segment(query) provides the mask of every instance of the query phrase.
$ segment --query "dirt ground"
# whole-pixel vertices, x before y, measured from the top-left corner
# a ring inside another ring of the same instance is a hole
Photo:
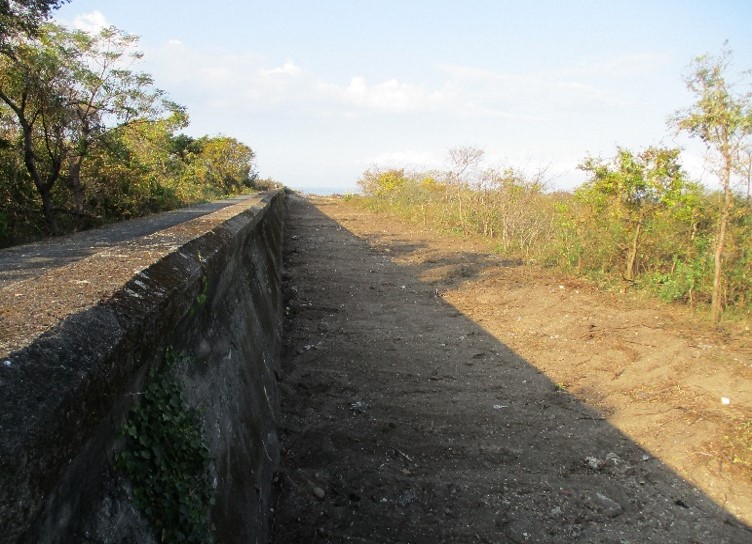
[[[567,279],[502,258],[479,241],[445,237],[360,208],[341,199],[289,197],[284,284],[286,315],[281,391],[282,459],[278,479],[272,542],[443,543],[752,543],[752,486],[748,475],[729,460],[724,437],[735,418],[752,418],[752,339],[743,326],[719,332],[681,308],[601,292],[584,282]]]

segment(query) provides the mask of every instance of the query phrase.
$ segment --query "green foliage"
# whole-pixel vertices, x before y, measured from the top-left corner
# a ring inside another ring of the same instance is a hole
[[[253,169],[253,163],[255,155],[251,148],[233,138],[220,136],[212,138],[204,137],[192,141],[188,147],[189,151],[185,155],[187,166],[184,175],[193,180],[201,186],[214,188],[218,195],[236,194],[251,187],[257,176]]]
[[[14,29],[8,37],[13,52],[0,48],[0,246],[22,242],[45,231],[52,234],[88,228],[109,221],[125,219],[245,192],[252,188],[256,179],[254,150],[229,136],[192,138],[179,133],[189,122],[183,108],[165,99],[162,91],[154,87],[151,75],[134,70],[142,56],[136,37],[110,26],[93,35],[49,23],[37,26],[33,34]],[[41,8],[57,4],[41,1],[33,4]],[[12,2],[14,8],[24,9],[20,2]]]
[[[116,456],[115,466],[131,481],[134,504],[151,523],[159,540],[164,542],[213,543],[209,519],[209,509],[214,499],[209,470],[211,456],[201,431],[201,421],[197,412],[188,408],[174,370],[180,359],[169,349],[162,369],[151,373],[140,401],[131,411],[123,430],[126,440],[125,449]]]
[[[208,299],[208,278],[205,274],[202,277],[202,286],[201,291],[196,297],[194,306],[193,304],[189,310],[189,314],[192,318],[196,314],[198,309],[205,305]],[[200,253],[198,256],[199,260],[201,260]]]
[[[204,275],[202,278],[202,290],[196,298],[196,301],[199,306],[203,306],[208,299],[207,290],[208,292],[208,278]]]
[[[254,173],[252,184],[253,188],[260,191],[275,190],[280,189],[284,187],[283,183],[273,178],[269,177],[261,179]]]
[[[378,197],[387,197],[393,194],[401,188],[406,183],[405,171],[400,169],[381,170],[377,168],[371,168],[364,173],[358,184],[366,195]]]
[[[12,56],[0,56],[0,100],[12,114],[22,147],[24,163],[31,181],[39,194],[48,230],[53,234],[58,231],[57,216],[62,210],[77,217],[84,216],[85,187],[80,176],[81,165],[110,130],[136,121],[149,119],[159,114],[158,102],[161,92],[152,88],[151,76],[133,71],[128,66],[141,55],[133,49],[137,38],[114,28],[107,28],[94,35],[79,31],[71,31],[61,26],[48,23],[40,26],[35,37],[19,37]],[[70,192],[70,210],[55,201],[55,192],[63,182]]]
[[[370,169],[363,174],[360,185],[365,194],[362,204],[377,211],[386,211],[453,235],[481,235],[490,239],[499,252],[510,258],[518,258],[588,276],[599,285],[610,288],[643,288],[665,301],[703,307],[711,303],[713,291],[715,227],[723,202],[723,194],[707,192],[701,185],[688,180],[680,165],[678,150],[651,147],[636,153],[622,148],[609,160],[587,158],[581,166],[591,177],[573,193],[545,193],[544,172],[530,174],[511,168],[459,168],[446,172],[410,172],[403,169]],[[738,315],[752,314],[752,204],[737,194],[729,222],[729,242],[725,256],[724,304]],[[477,151],[470,158],[483,156]]]
[[[688,109],[677,113],[673,122],[676,128],[702,140],[709,151],[709,163],[719,180],[723,198],[717,218],[717,232],[714,243],[714,275],[711,310],[713,320],[719,323],[723,309],[727,305],[728,291],[725,284],[728,278],[726,262],[733,239],[733,219],[735,195],[732,186],[734,173],[745,172],[742,156],[752,160],[752,92],[739,93],[729,81],[727,75],[731,62],[731,51],[725,47],[719,56],[704,55],[695,59],[685,80],[688,88],[695,95],[695,103]],[[749,190],[750,176],[747,180]]]
[[[15,35],[22,34],[31,35],[37,31],[40,23],[49,17],[52,11],[58,8],[69,0],[1,0],[0,5],[0,51],[12,54],[12,39]]]
[[[600,270],[613,273],[620,268],[625,279],[633,280],[640,266],[646,267],[642,256],[646,236],[661,220],[662,216],[671,213],[679,217],[690,200],[686,196],[691,189],[678,161],[679,150],[650,147],[638,154],[620,147],[612,161],[588,158],[578,167],[590,174],[590,180],[577,189],[575,195],[584,213],[581,217],[584,229],[597,234],[585,247],[594,253],[581,256],[586,260],[607,265]]]
[[[695,260],[686,262],[676,259],[671,271],[666,272],[656,271],[645,275],[642,282],[645,287],[657,294],[660,299],[666,302],[682,302],[692,304],[698,301],[708,302],[712,285],[708,280],[712,276],[712,259],[706,254]]]

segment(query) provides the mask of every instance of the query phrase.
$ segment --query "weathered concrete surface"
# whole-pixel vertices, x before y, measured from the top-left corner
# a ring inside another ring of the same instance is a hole
[[[212,515],[218,541],[265,542],[272,470],[276,462],[276,373],[280,348],[280,267],[284,203],[281,193],[271,193],[177,227],[154,261],[108,298],[74,314],[30,344],[4,357],[0,369],[0,542],[97,542],[148,541],[148,528],[131,507],[119,477],[112,470],[112,459],[119,445],[118,434],[127,413],[143,387],[149,369],[160,362],[167,345],[187,355],[192,364],[182,368],[182,380],[190,404],[204,409],[204,431],[213,456],[217,498]],[[206,303],[197,305],[198,295],[206,294]]]

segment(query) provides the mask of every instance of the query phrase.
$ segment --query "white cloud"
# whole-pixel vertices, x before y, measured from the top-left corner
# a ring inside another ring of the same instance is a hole
[[[339,145],[348,145],[356,163],[341,170],[360,170],[372,165],[423,170],[441,168],[448,147],[469,141],[477,142],[488,151],[506,154],[498,157],[498,162],[528,169],[548,164],[553,187],[569,188],[582,180],[583,174],[574,168],[582,158],[580,150],[585,146],[596,152],[624,139],[624,131],[617,133],[614,120],[634,109],[635,98],[608,79],[597,74],[608,65],[612,71],[630,70],[636,73],[662,61],[659,57],[619,58],[602,65],[593,63],[543,72],[511,73],[464,66],[438,66],[432,81],[409,81],[392,77],[371,81],[359,74],[338,81],[312,71],[292,60],[272,60],[249,51],[238,54],[220,50],[198,50],[172,39],[156,50],[146,51],[146,70],[152,72],[159,87],[167,89],[176,101],[184,103],[201,130],[208,130],[221,119],[251,133],[266,123],[281,127],[291,120],[306,134],[318,134],[318,122],[344,133],[361,129],[360,118],[367,119],[369,129]],[[417,128],[425,120],[425,126],[453,127],[447,134],[421,134]],[[536,134],[559,141],[559,151],[544,151]],[[595,136],[583,142],[579,126],[584,123]],[[400,116],[414,116],[416,123],[400,121]],[[520,157],[519,146],[527,146],[530,152]],[[279,134],[275,137],[289,143],[289,137]],[[347,119],[347,123],[338,125],[337,120]]]
[[[637,55],[594,61],[545,73],[507,73],[463,66],[438,66],[438,74],[445,77],[434,84],[406,81],[393,78],[372,82],[359,75],[354,75],[346,82],[329,81],[325,76],[312,73],[290,59],[276,65],[259,55],[245,53],[235,54],[224,51],[196,51],[175,40],[170,40],[158,51],[146,52],[159,86],[178,89],[187,94],[198,94],[216,107],[250,112],[261,111],[267,112],[282,106],[287,112],[302,111],[308,115],[345,117],[386,114],[399,115],[433,114],[456,118],[492,117],[534,122],[573,117],[605,108],[621,109],[634,106],[636,99],[606,82],[604,74],[645,72],[668,61],[665,55]]]
[[[278,76],[285,76],[294,77],[300,75],[302,71],[301,68],[291,61],[287,61],[280,67],[267,70],[260,70],[259,73],[264,76],[269,76],[273,77]]]
[[[76,29],[91,33],[97,33],[102,29],[110,26],[105,16],[100,11],[93,11],[93,12],[77,15],[72,22],[67,25]]]
[[[351,105],[363,110],[388,113],[414,113],[430,111],[450,105],[456,97],[449,89],[439,89],[435,91],[429,91],[422,85],[402,83],[395,79],[391,79],[370,86],[363,77],[357,76],[352,78],[349,84],[345,87],[330,85],[331,94],[344,104]]]
[[[490,90],[471,79],[451,77],[433,86],[418,82],[407,82],[392,78],[372,83],[357,74],[345,83],[334,82],[311,72],[290,60],[275,66],[259,55],[249,54],[236,54],[220,51],[205,52],[193,50],[176,40],[171,40],[157,51],[147,51],[146,59],[159,85],[167,89],[180,89],[186,94],[198,94],[208,98],[217,107],[253,112],[262,111],[269,112],[270,108],[283,107],[289,112],[299,108],[309,115],[346,117],[384,114],[409,115],[429,113],[450,116],[455,118],[487,116],[528,120],[541,120],[539,115],[525,111],[515,111],[508,103],[519,94],[504,87]]]

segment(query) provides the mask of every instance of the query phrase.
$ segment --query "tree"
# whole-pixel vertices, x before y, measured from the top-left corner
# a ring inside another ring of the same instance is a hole
[[[677,112],[673,122],[677,129],[702,140],[708,149],[713,168],[720,182],[723,198],[718,222],[714,256],[714,275],[711,308],[712,320],[718,324],[723,310],[722,289],[725,253],[729,223],[733,204],[732,175],[740,160],[739,154],[748,144],[752,129],[752,95],[748,93],[737,93],[725,77],[731,62],[731,51],[725,48],[718,57],[704,55],[696,58],[690,67],[691,71],[685,78],[686,85],[694,95],[696,101],[690,108]]]
[[[49,42],[40,42],[30,39],[20,39],[13,56],[0,57],[0,98],[12,111],[17,119],[21,135],[24,163],[40,196],[48,230],[53,233],[58,232],[51,191],[60,176],[65,156],[64,151],[66,135],[64,130],[66,113],[62,91],[70,80],[70,75],[61,59],[62,49]]]
[[[578,168],[590,173],[591,179],[577,190],[578,199],[596,210],[596,216],[620,226],[624,233],[624,240],[620,244],[624,253],[624,280],[633,282],[638,254],[644,232],[657,212],[674,207],[680,200],[686,185],[685,175],[678,161],[679,150],[650,147],[638,154],[622,148],[618,149],[616,157],[610,162],[592,158],[586,159]]]
[[[95,35],[80,32],[66,33],[63,38],[76,47],[77,57],[70,59],[73,78],[67,90],[66,103],[72,113],[70,130],[75,146],[69,158],[69,169],[66,180],[73,196],[73,209],[76,214],[83,214],[85,189],[80,176],[82,164],[93,148],[103,141],[109,132],[135,122],[145,122],[156,119],[164,109],[180,109],[177,105],[159,100],[163,93],[153,87],[153,79],[149,74],[136,72],[130,69],[131,64],[142,58],[142,52],[134,50],[139,38],[109,26]]]
[[[186,147],[194,150],[188,158],[189,164],[187,175],[195,177],[203,185],[215,188],[217,196],[222,195],[237,193],[251,186],[256,177],[254,161],[255,155],[252,149],[234,138],[224,136],[204,137],[195,140]]]
[[[491,167],[481,172],[476,185],[477,189],[472,194],[474,199],[470,213],[484,235],[500,239],[500,249],[506,252],[516,250],[528,255],[535,244],[541,241],[548,232],[551,216],[541,198],[546,185],[547,169],[543,168],[530,174],[518,168],[510,167],[503,168]]]
[[[486,152],[482,149],[474,146],[462,146],[453,148],[448,151],[449,169],[446,173],[446,183],[454,189],[458,204],[458,208],[460,223],[463,229],[466,227],[465,211],[463,207],[463,193],[472,180],[470,179],[477,171]]]
[[[187,159],[181,155],[173,140],[176,131],[186,127],[189,119],[184,111],[177,110],[164,117],[154,121],[128,124],[108,132],[102,141],[95,146],[82,166],[82,178],[86,180],[86,201],[87,211],[108,219],[124,219],[174,208],[178,206],[203,200],[203,195],[191,180],[186,180],[184,175],[187,165]]]
[[[42,208],[48,231],[54,234],[58,231],[56,214],[61,211],[84,216],[84,187],[80,175],[82,163],[94,147],[111,131],[131,123],[155,118],[161,110],[157,105],[162,92],[152,88],[151,76],[129,70],[129,63],[140,58],[140,53],[133,51],[136,38],[114,28],[103,29],[96,37],[80,32],[72,32],[55,24],[44,24],[35,38],[19,39],[13,56],[0,57],[0,98],[14,113],[22,135],[24,162],[42,201]],[[53,201],[53,190],[63,178],[73,195],[73,209],[58,208]]]
[[[358,183],[365,195],[379,198],[392,199],[397,191],[404,186],[406,179],[405,169],[389,169],[383,170],[377,167],[372,167],[365,171]]]
[[[52,11],[70,0],[0,0],[0,52],[7,54],[12,52],[12,42],[14,37],[20,34],[33,35],[37,30],[40,23],[48,18]]]
[[[752,209],[752,144],[740,152],[740,159],[736,169],[737,174],[741,177],[747,207]]]

